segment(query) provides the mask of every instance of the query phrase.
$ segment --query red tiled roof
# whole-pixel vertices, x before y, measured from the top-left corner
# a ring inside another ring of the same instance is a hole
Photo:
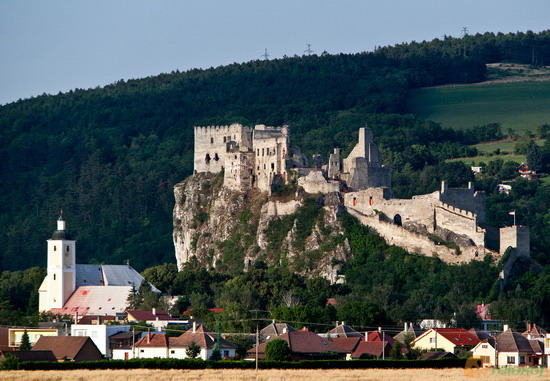
[[[460,346],[477,345],[480,341],[475,335],[463,328],[433,328],[432,330],[428,330],[427,332],[434,331],[436,332],[455,345]]]
[[[349,353],[353,352],[358,344],[362,339],[358,337],[334,337],[336,338],[331,338],[331,341],[335,344],[340,347],[344,350]]]
[[[48,350],[52,351],[57,359],[73,360],[78,356],[80,351],[87,346],[91,347],[90,350],[95,353],[90,353],[98,358],[86,358],[90,360],[102,358],[99,350],[93,342],[90,337],[86,336],[41,336],[32,349],[33,351],[42,350],[40,351]]]
[[[220,313],[224,311],[224,309],[222,308],[209,308],[209,311],[216,313]],[[183,315],[191,315],[193,310],[191,307],[183,312]]]
[[[284,334],[266,341],[266,342],[260,344],[258,348],[258,352],[265,353],[265,348],[267,344],[274,339],[281,339],[287,342],[292,353],[309,354],[317,354],[329,351],[339,353],[350,353],[332,342],[327,338],[323,338],[312,332],[307,332],[299,331],[297,332],[288,332]],[[248,353],[255,353],[255,348],[251,348]]]
[[[522,333],[522,335],[526,337],[531,336],[534,338],[545,338],[546,336],[545,335],[549,333],[543,329],[535,324],[529,326],[529,329]]]
[[[169,343],[168,338],[166,335],[162,334],[151,334],[147,333],[142,339],[135,343],[135,347],[161,347],[165,348],[168,347]]]
[[[193,332],[193,329],[188,330],[178,337],[173,337],[169,339],[169,343],[171,347],[189,347],[192,342],[194,342],[202,348],[212,349],[215,345],[217,340],[217,335],[209,330],[201,324],[202,325],[197,326],[195,332]],[[223,348],[236,348],[236,346],[226,340],[222,338],[220,343]]]
[[[395,339],[387,333],[383,333],[379,331],[373,331],[368,334],[368,340],[366,341],[380,341],[378,342],[386,341],[390,343],[392,346],[395,341]]]
[[[367,353],[375,356],[378,358],[382,356],[384,350],[386,356],[388,356],[391,348],[390,342],[374,341],[361,341],[354,350],[352,354],[352,358],[359,358],[362,354]]]
[[[157,319],[161,321],[172,320],[172,317],[165,311],[160,310],[156,310],[155,314],[151,311],[146,311],[136,310],[134,311],[127,311],[128,316],[132,316],[135,320],[140,321],[153,321]]]

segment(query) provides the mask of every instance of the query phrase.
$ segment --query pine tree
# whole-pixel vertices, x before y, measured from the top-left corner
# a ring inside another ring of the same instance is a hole
[[[30,351],[32,348],[32,346],[30,342],[29,336],[26,330],[25,330],[22,336],[21,341],[19,348],[20,351]]]

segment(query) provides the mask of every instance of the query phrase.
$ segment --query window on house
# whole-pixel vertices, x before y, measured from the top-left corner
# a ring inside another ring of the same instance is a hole
[[[69,252],[70,250],[70,248],[68,244],[66,247],[66,251]]]
[[[486,344],[482,345],[483,350],[484,349],[487,349],[489,347],[487,346],[489,345]]]
[[[144,353],[144,349],[142,349],[141,348],[140,353]]]
[[[507,364],[515,364],[515,356],[507,356]]]
[[[54,246],[53,249],[53,251],[56,251],[56,246]]]
[[[520,364],[525,364],[525,356],[520,356]]]
[[[436,338],[430,338],[430,344],[435,344],[436,342]]]
[[[56,280],[56,274],[53,274],[53,280]]]
[[[171,354],[175,354],[175,350],[171,350],[170,352]]]
[[[228,350],[224,350],[224,356],[222,357],[229,357],[229,351]]]

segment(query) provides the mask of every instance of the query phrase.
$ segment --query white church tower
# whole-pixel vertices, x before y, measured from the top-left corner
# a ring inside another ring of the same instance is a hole
[[[65,222],[61,214],[57,222],[57,229],[53,234],[51,238],[47,240],[47,274],[39,290],[39,311],[48,311],[52,308],[62,308],[67,300],[75,290],[76,286],[76,268],[75,263],[76,245],[76,241],[71,239],[66,231]]]

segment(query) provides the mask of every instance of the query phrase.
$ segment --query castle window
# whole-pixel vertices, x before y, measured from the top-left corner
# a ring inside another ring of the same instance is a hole
[[[214,143],[214,139],[212,136],[210,139],[210,143],[213,144]]]
[[[266,164],[264,163],[263,168],[265,171],[266,167]]]
[[[271,163],[271,169],[274,170],[274,163]]]
[[[56,251],[56,246],[54,246],[53,249],[53,251]]]
[[[226,139],[228,138],[224,137],[223,140],[224,143],[226,143]]]
[[[211,159],[209,154],[206,154],[205,160],[207,165],[208,164],[209,164]]]
[[[235,159],[237,159],[237,155],[235,155]]]
[[[219,157],[217,153],[215,153],[215,155],[214,160],[217,161],[219,160]]]
[[[53,280],[56,280],[56,274],[53,274]]]
[[[266,156],[264,154],[264,148],[262,148],[262,156]]]

